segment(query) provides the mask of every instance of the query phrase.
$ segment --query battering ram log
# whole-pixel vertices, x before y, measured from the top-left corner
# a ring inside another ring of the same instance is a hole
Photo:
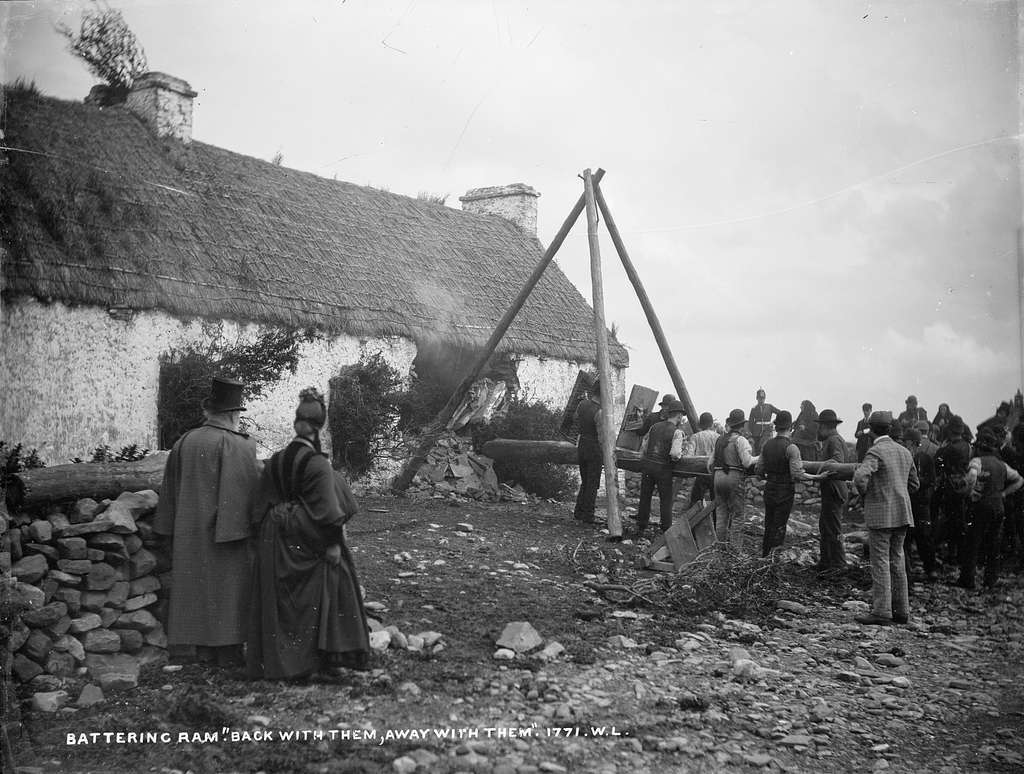
[[[576,447],[572,443],[561,441],[494,439],[484,444],[481,453],[497,461],[526,460],[559,464],[577,464]],[[835,469],[837,480],[852,480],[857,463],[829,463],[817,461],[804,461],[803,466],[808,473],[818,473],[825,469]],[[707,474],[707,457],[684,457],[674,465],[673,476],[688,477]],[[640,453],[632,450],[616,449],[616,467],[635,472],[642,472],[642,461]]]

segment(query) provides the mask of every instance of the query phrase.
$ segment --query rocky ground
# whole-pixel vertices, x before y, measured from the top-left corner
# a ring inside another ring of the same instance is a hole
[[[599,529],[571,521],[571,506],[382,498],[365,502],[368,512],[351,525],[349,536],[372,613],[380,622],[375,671],[304,685],[246,681],[242,674],[193,665],[148,668],[138,689],[87,708],[66,707],[55,713],[25,712],[26,735],[13,746],[22,772],[457,772],[575,772],[770,771],[1014,772],[1024,769],[1024,577],[1008,576],[996,593],[970,593],[945,585],[914,585],[910,626],[865,628],[852,621],[870,597],[866,567],[826,580],[792,561],[743,581],[724,609],[714,609],[714,589],[727,586],[727,576],[701,578],[708,586],[632,569],[637,545],[605,543]],[[812,516],[796,515],[796,548],[813,549]],[[646,599],[617,591],[594,592],[587,581],[630,586]],[[498,642],[509,622],[530,622],[518,639]],[[749,544],[759,543],[755,521]]]

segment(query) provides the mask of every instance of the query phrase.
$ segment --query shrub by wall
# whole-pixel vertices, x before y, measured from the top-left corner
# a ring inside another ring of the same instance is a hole
[[[497,417],[487,425],[472,425],[474,448],[479,452],[483,444],[494,438],[541,440],[554,440],[560,437],[558,433],[562,418],[560,411],[554,411],[543,403],[519,397],[512,397],[505,416]],[[573,495],[578,485],[577,471],[573,466],[531,461],[495,461],[494,469],[500,481],[509,484],[519,484],[526,491],[544,498],[564,499]]]

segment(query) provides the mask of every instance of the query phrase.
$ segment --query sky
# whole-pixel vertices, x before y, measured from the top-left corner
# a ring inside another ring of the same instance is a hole
[[[721,419],[733,408],[751,409],[758,386],[776,407],[798,413],[802,399],[839,412],[851,434],[863,401],[898,413],[911,392],[932,415],[942,401],[975,426],[1021,386],[1022,357],[1017,246],[1021,221],[1017,6],[1000,0],[871,2],[848,0],[622,1],[398,0],[268,1],[110,0],[143,44],[150,68],[186,79],[196,92],[193,135],[198,140],[268,160],[280,152],[285,166],[404,194],[447,194],[449,207],[468,189],[523,181],[540,191],[538,233],[547,245],[583,190],[582,170],[605,168],[602,191],[659,318],[695,406]],[[0,4],[2,81],[24,77],[50,96],[80,100],[96,81],[52,27],[60,21],[77,30],[85,3],[48,1]],[[600,234],[606,316],[631,354],[628,382],[674,391],[645,318],[603,225]],[[588,300],[592,294],[586,222],[581,218],[555,260]]]

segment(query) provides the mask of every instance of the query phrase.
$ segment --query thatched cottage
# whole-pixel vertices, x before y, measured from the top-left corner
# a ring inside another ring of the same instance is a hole
[[[2,227],[2,322],[0,326],[0,439],[36,448],[51,465],[88,454],[98,443],[158,447],[158,396],[161,368],[174,367],[167,354],[204,337],[203,323],[216,320],[245,338],[262,326],[316,329],[323,337],[303,346],[298,373],[283,380],[248,411],[263,429],[259,440],[271,448],[287,440],[297,390],[312,383],[327,392],[328,379],[366,352],[379,351],[403,374],[420,361],[481,346],[543,253],[536,235],[537,192],[525,185],[478,189],[462,197],[463,210],[290,169],[191,139],[193,90],[180,79],[152,72],[138,80],[124,105],[109,107],[58,100],[19,87],[6,90],[0,168]],[[557,408],[564,404],[579,368],[591,365],[595,350],[591,307],[553,263],[498,348],[515,368],[521,388]],[[622,405],[627,352],[613,339],[614,395]]]

